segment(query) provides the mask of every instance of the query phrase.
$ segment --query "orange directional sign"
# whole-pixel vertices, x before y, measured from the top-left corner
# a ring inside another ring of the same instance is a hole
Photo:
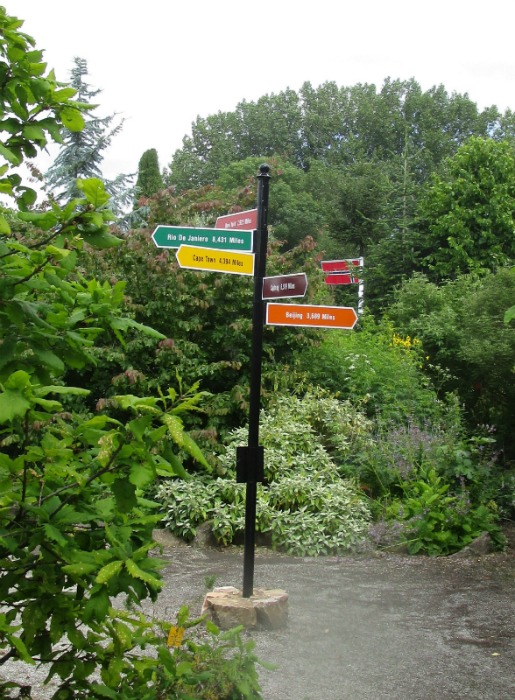
[[[358,319],[356,311],[352,308],[346,307],[321,306],[298,304],[292,304],[268,303],[266,311],[266,323],[269,325],[274,325],[329,328],[352,329],[355,325]]]
[[[252,276],[254,273],[254,254],[233,252],[221,250],[220,251],[193,246],[181,245],[176,254],[176,257],[181,268]]]

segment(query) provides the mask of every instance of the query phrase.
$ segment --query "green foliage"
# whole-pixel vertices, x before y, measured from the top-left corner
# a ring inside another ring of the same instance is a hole
[[[125,300],[127,313],[137,322],[155,329],[165,336],[157,343],[147,336],[129,335],[123,353],[109,341],[96,353],[103,362],[74,374],[73,383],[92,388],[92,406],[101,398],[130,389],[131,383],[136,382],[139,390],[147,393],[174,383],[176,371],[188,386],[199,380],[202,388],[213,395],[206,407],[208,424],[223,433],[245,421],[247,413],[251,347],[252,281],[239,276],[192,272],[178,268],[173,252],[157,250],[147,231],[133,232],[123,247],[100,253],[96,251],[81,259],[88,273],[112,285],[121,279],[127,279]],[[309,330],[268,328],[265,333],[263,366],[264,392],[276,391],[276,383],[292,379],[282,371],[285,364],[292,363],[294,354],[316,341],[320,334]],[[277,242],[270,243],[267,265],[269,274],[283,274],[305,270],[310,277],[307,300],[312,302],[328,300],[317,264],[313,239],[307,238],[289,252],[281,253]]]
[[[372,498],[376,521],[370,532],[373,541],[384,546],[405,542],[410,553],[425,553],[431,555],[445,555],[458,551],[484,532],[489,532],[498,546],[504,545],[498,524],[500,515],[509,518],[513,491],[496,463],[496,456],[492,449],[493,440],[486,438],[465,438],[459,422],[459,414],[456,414],[454,427],[449,419],[440,426],[428,424],[422,427],[414,423],[405,426],[393,424],[384,427],[366,447],[357,471],[361,483]]]
[[[87,367],[95,359],[94,346],[102,334],[111,333],[121,343],[129,332],[145,333],[156,340],[162,335],[121,313],[124,291],[123,282],[103,283],[81,276],[78,266],[84,245],[101,250],[122,244],[107,228],[112,215],[107,206],[109,196],[98,179],[78,180],[76,198],[59,207],[53,203],[46,211],[28,210],[32,200],[16,174],[2,180],[4,194],[12,194],[22,212],[11,213],[0,222],[0,550],[0,665],[12,659],[49,666],[48,679],[59,679],[55,698],[157,698],[149,682],[156,680],[156,655],[162,664],[159,677],[167,686],[176,684],[180,698],[206,680],[216,692],[237,698],[258,697],[253,653],[235,631],[210,647],[209,642],[189,646],[174,657],[138,607],[145,598],[155,599],[161,587],[160,561],[148,554],[153,547],[152,532],[159,517],[154,504],[142,496],[157,477],[183,474],[182,453],[209,468],[200,450],[184,427],[183,416],[197,409],[203,395],[195,389],[143,397],[127,394],[110,397],[109,411],[78,414],[65,409],[88,391],[66,383],[66,372]],[[2,93],[7,138],[0,151],[14,166],[46,144],[46,132],[58,139],[61,122],[70,129],[82,128],[81,110],[87,107],[69,101],[75,90],[57,85],[52,75],[44,79],[40,52],[29,49],[35,42],[17,31],[22,23],[0,9]],[[14,683],[0,683],[2,698]],[[117,597],[128,610],[115,610],[113,604]],[[147,657],[140,651],[150,645],[153,652]],[[180,624],[186,626],[187,613],[182,613]],[[212,661],[217,678],[209,669]],[[212,626],[209,634],[220,634]]]
[[[306,395],[303,399],[282,396],[263,414],[260,429],[260,441],[265,448],[265,483],[257,488],[257,531],[269,537],[273,546],[293,554],[312,556],[355,549],[363,540],[369,519],[368,508],[363,496],[351,480],[341,478],[341,461],[352,458],[352,453],[363,438],[367,423],[351,406],[319,393]],[[179,536],[190,539],[196,534],[196,526],[210,520],[213,534],[220,543],[227,544],[239,540],[244,530],[245,510],[244,485],[235,482],[236,446],[245,444],[246,428],[236,429],[229,437],[225,450],[219,457],[218,473],[224,475],[213,480],[195,478],[187,482],[168,480],[159,486],[157,498],[164,506],[163,523]],[[339,467],[331,457],[331,452],[340,462]]]
[[[79,131],[84,127],[83,106],[72,99],[76,95],[73,89],[56,81],[53,72],[46,74],[46,64],[42,61],[43,52],[36,49],[34,39],[19,30],[23,22],[7,14],[6,9],[0,6],[0,78],[2,86],[0,101],[0,122],[3,136],[0,146],[0,193],[14,197],[19,208],[26,210],[36,201],[36,194],[34,189],[25,185],[16,169],[27,159],[32,159],[51,141],[60,141],[63,125],[72,131]],[[0,233],[7,235],[10,231],[8,220],[0,213]]]
[[[353,332],[333,332],[326,334],[320,345],[304,351],[298,356],[299,370],[306,372],[307,380],[324,388],[339,397],[350,400],[364,409],[369,417],[387,420],[403,420],[415,416],[421,421],[441,414],[444,408],[422,372],[421,346],[415,335],[400,337],[388,323],[375,323],[370,317],[360,320],[360,328]]]
[[[137,197],[147,198],[155,194],[163,188],[163,181],[159,167],[158,155],[156,149],[149,149],[142,154],[138,166],[138,177],[136,183],[136,189]]]
[[[513,386],[513,368],[515,353],[515,330],[512,324],[504,324],[504,315],[515,295],[515,276],[510,268],[505,268],[479,278],[473,275],[463,276],[452,282],[438,287],[422,276],[415,276],[398,291],[395,304],[390,307],[388,314],[398,331],[419,338],[426,359],[425,369],[442,392],[455,391],[465,406],[467,419],[473,432],[486,425],[497,439],[498,448],[504,451],[507,459],[512,459],[514,449],[512,423],[515,401]]]
[[[94,89],[85,81],[88,75],[87,60],[75,56],[74,66],[71,72],[70,91],[76,95],[85,112],[85,118],[80,129],[74,128],[66,123],[62,138],[62,146],[57,156],[45,175],[45,180],[54,198],[62,204],[77,196],[79,192],[77,179],[102,178],[101,167],[105,151],[111,144],[114,137],[119,134],[123,127],[124,119],[113,126],[116,114],[101,118],[94,114],[95,108],[92,102],[102,90]],[[115,179],[104,183],[105,188],[111,198],[110,209],[120,217],[127,205],[132,203],[132,175],[118,175]]]
[[[425,267],[430,269],[433,279],[455,279],[459,274],[497,270],[515,259],[515,246],[513,232],[515,224],[515,157],[512,144],[507,141],[498,142],[491,139],[472,137],[460,147],[454,156],[447,161],[441,175],[434,175],[425,194],[419,204],[423,240],[422,247],[425,254]]]
[[[261,697],[256,668],[256,663],[261,663],[254,653],[255,642],[249,639],[243,640],[242,626],[222,633],[210,620],[206,621],[206,632],[202,634],[191,634],[199,620],[189,620],[187,608],[183,607],[178,614],[176,625],[159,622],[159,629],[139,638],[135,636],[133,642],[149,643],[158,650],[157,657],[144,654],[127,646],[127,653],[117,666],[108,669],[101,679],[105,682],[92,684],[90,697],[95,699],[108,698],[127,700],[184,700],[188,698],[203,698],[207,700],[257,700]],[[168,632],[168,649],[163,642],[163,632]],[[114,675],[119,681],[117,685],[110,682]]]
[[[423,179],[443,158],[455,152],[456,146],[471,134],[485,135],[499,129],[499,114],[493,108],[479,112],[476,105],[466,96],[454,94],[450,97],[442,85],[423,92],[415,80],[405,81],[387,79],[379,90],[372,84],[339,87],[333,82],[327,82],[314,89],[307,81],[298,93],[288,89],[276,95],[265,95],[254,103],[241,102],[234,112],[199,117],[192,126],[192,135],[184,138],[183,147],[176,152],[170,165],[169,183],[183,190],[214,183],[223,168],[233,162],[252,157],[267,158],[275,154],[284,154],[290,163],[306,170],[317,160],[339,168],[363,160],[388,160],[407,153],[414,176]]]
[[[386,510],[386,517],[398,520],[405,525],[404,536],[410,554],[424,553],[433,556],[448,555],[456,552],[469,544],[484,532],[488,532],[500,546],[504,543],[495,515],[487,505],[472,506],[466,489],[454,495],[449,493],[449,485],[433,470],[429,470],[419,480],[403,483],[404,497],[392,503]]]

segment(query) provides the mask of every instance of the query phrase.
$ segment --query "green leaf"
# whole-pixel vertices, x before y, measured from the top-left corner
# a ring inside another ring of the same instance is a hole
[[[203,465],[206,469],[210,470],[211,468],[209,464],[206,460],[202,452],[198,446],[190,436],[186,433],[184,433],[183,438],[183,449],[192,457],[198,462]]]
[[[508,325],[511,321],[511,320],[515,319],[515,306],[513,306],[506,311],[504,315],[504,323]]]
[[[41,140],[45,140],[45,135],[44,131],[40,126],[33,124],[29,124],[24,126],[22,132],[24,137],[30,140],[36,141]]]
[[[8,390],[0,394],[0,423],[11,421],[15,418],[24,416],[31,407],[31,404],[20,392]]]
[[[64,126],[70,131],[75,132],[79,132],[83,130],[85,123],[84,119],[80,111],[73,107],[69,106],[64,106],[60,111],[60,117]]]
[[[103,182],[97,178],[89,178],[87,179],[79,179],[76,183],[78,189],[82,191],[87,200],[97,208],[101,207],[109,201],[109,195],[106,191]]]
[[[68,544],[68,540],[64,536],[60,530],[54,526],[48,523],[46,523],[43,528],[47,537],[62,546],[66,546]]]
[[[125,563],[127,570],[133,577],[143,581],[148,584],[154,588],[161,588],[164,583],[147,572],[143,571],[132,559],[127,559]]]
[[[4,234],[7,235],[11,233],[11,229],[9,224],[8,222],[3,215],[0,215],[0,234]]]
[[[165,414],[162,419],[167,428],[169,433],[176,444],[180,447],[182,447],[184,443],[184,429],[182,420],[178,416]]]
[[[123,479],[118,479],[112,484],[111,488],[116,500],[117,508],[123,513],[128,513],[137,505],[136,488],[127,478],[121,478]]]
[[[104,586],[96,590],[86,604],[83,617],[85,622],[92,620],[100,621],[104,620],[108,613],[110,604],[110,599],[106,589]]]
[[[48,386],[37,388],[34,393],[38,396],[45,396],[50,393],[54,393],[62,395],[71,395],[86,396],[90,394],[90,390],[74,387],[61,386],[55,385],[57,386]]]
[[[137,322],[132,319],[128,318],[116,318],[111,321],[111,326],[114,328],[125,331],[129,328],[132,328],[138,330],[148,336],[154,338],[159,339],[163,339],[167,337],[163,334],[146,325]]]
[[[95,579],[96,583],[100,584],[104,584],[108,581],[119,572],[123,565],[123,561],[119,560],[117,561],[113,561],[101,568]]]
[[[129,480],[137,488],[141,489],[153,482],[155,475],[155,471],[147,464],[136,463],[131,466],[130,471]]]
[[[111,699],[112,700],[118,700],[118,693],[103,684],[95,683],[91,683],[91,689],[95,697],[99,696]]]
[[[86,575],[92,573],[96,570],[97,566],[94,564],[83,562],[80,563],[65,565],[62,567],[62,571],[73,576],[81,576]]]
[[[16,166],[20,165],[23,159],[19,154],[14,152],[10,149],[0,143],[0,155],[4,157],[11,164]]]
[[[43,230],[49,230],[57,224],[58,220],[56,216],[53,212],[48,211],[46,212],[19,212],[17,217],[24,221],[32,223]]]
[[[27,648],[23,641],[20,638],[13,635],[6,635],[8,640],[16,649],[18,653],[21,660],[32,665],[36,665],[34,660],[29,653]]]
[[[106,231],[99,231],[92,233],[83,233],[83,237],[87,242],[88,244],[97,249],[101,250],[120,246],[124,243],[122,240]]]
[[[151,426],[152,422],[152,416],[146,415],[130,421],[127,425],[128,428],[138,440],[142,440],[145,432],[147,428]]]
[[[65,365],[63,361],[56,354],[49,350],[45,350],[37,349],[37,355],[43,364],[44,364],[60,373],[65,369]]]

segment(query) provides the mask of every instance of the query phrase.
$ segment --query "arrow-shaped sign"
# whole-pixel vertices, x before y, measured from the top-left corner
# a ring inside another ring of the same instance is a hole
[[[358,319],[356,312],[353,308],[347,307],[342,307],[288,304],[282,304],[268,303],[266,311],[266,324],[271,325],[329,328],[352,329],[356,323]]]
[[[271,277],[265,277],[263,280],[263,288],[262,299],[268,299],[283,298],[304,297],[308,284],[306,273],[297,273],[295,274]]]
[[[254,273],[254,262],[255,258],[254,254],[225,251],[208,250],[204,248],[186,245],[181,245],[176,254],[177,260],[181,268],[252,276]]]
[[[257,228],[257,209],[253,209],[221,216],[217,218],[215,225],[217,229],[253,230]]]
[[[224,231],[219,228],[198,228],[158,225],[152,234],[152,238],[156,246],[162,248],[178,248],[182,245],[187,245],[218,250],[252,251],[253,239],[253,231],[245,230],[236,230]]]

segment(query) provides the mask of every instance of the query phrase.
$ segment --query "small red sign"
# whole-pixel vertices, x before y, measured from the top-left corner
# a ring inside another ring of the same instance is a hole
[[[323,271],[328,273],[341,272],[345,272],[350,270],[350,265],[359,266],[360,264],[360,259],[348,259],[346,260],[342,260],[322,261],[321,266]]]
[[[215,228],[242,230],[253,230],[257,228],[257,209],[244,211],[218,217],[215,224]]]
[[[358,281],[349,274],[344,274],[334,273],[325,276],[325,283],[331,285],[348,285]]]

